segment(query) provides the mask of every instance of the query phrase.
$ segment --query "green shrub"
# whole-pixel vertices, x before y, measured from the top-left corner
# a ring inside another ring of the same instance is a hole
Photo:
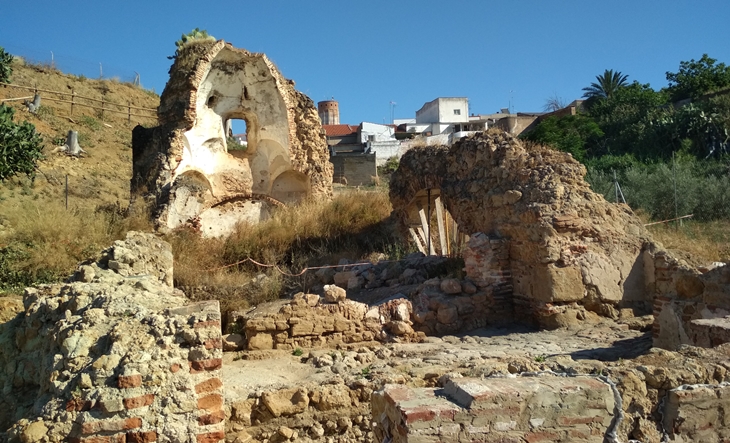
[[[12,68],[13,56],[5,51],[3,47],[0,47],[0,82],[9,83],[12,73]]]
[[[13,122],[14,109],[5,105],[0,105],[0,182],[18,174],[25,174],[33,178],[35,171],[36,163],[42,156],[42,138],[36,132],[34,125],[27,122],[17,124]]]
[[[730,217],[730,180],[728,160],[698,160],[689,155],[680,156],[674,161],[650,163],[628,162],[629,166],[622,168],[615,168],[617,179],[627,203],[634,209],[640,209],[646,212],[655,220],[663,220],[694,213],[694,218],[701,221],[716,220]],[[608,164],[618,164],[609,160],[604,164],[589,164],[586,178],[594,191],[603,195],[609,201],[616,201],[613,170],[602,169]]]
[[[391,174],[397,170],[399,163],[399,158],[395,156],[391,156],[393,157],[388,158],[386,162],[382,165],[377,167],[377,171],[379,175],[387,175]]]

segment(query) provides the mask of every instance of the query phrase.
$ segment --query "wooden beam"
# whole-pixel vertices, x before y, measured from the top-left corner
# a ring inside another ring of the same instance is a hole
[[[441,256],[448,255],[448,251],[446,234],[444,220],[444,209],[440,197],[437,197],[435,200],[437,219],[441,252]]]
[[[413,239],[416,244],[419,251],[425,255],[425,249],[420,239],[413,228],[411,227],[410,226],[409,231]]]
[[[430,231],[428,225],[428,221],[425,212],[426,212],[422,207],[419,211],[419,216],[421,220],[422,228],[419,232],[423,235],[424,241],[426,245],[430,246],[430,250],[428,255],[435,255],[435,251],[432,242],[429,241],[430,235]],[[427,237],[425,233],[429,234]]]

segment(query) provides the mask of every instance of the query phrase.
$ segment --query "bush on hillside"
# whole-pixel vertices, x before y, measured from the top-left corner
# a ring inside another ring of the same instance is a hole
[[[14,109],[5,105],[0,105],[0,182],[19,174],[25,174],[33,178],[37,161],[42,157],[42,138],[36,132],[34,125],[27,122],[17,124],[13,122]]]
[[[5,51],[3,47],[0,47],[0,82],[9,83],[12,72],[12,66],[13,56]]]

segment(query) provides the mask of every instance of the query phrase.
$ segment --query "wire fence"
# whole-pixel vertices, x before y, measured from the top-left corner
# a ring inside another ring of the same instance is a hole
[[[596,192],[600,193],[610,202],[625,203],[636,210],[641,209],[655,222],[675,222],[680,226],[684,220],[691,218],[698,221],[730,219],[730,159],[710,160],[700,160],[688,157],[649,164],[638,164],[614,171],[601,171],[589,167],[586,178]]]
[[[71,73],[93,79],[116,79],[122,82],[128,82],[141,86],[141,79],[139,73],[124,67],[117,66],[104,60],[94,61],[82,59],[74,56],[56,52],[52,50],[41,50],[30,48],[10,42],[5,42],[3,46],[6,51],[21,59],[27,64],[45,66],[67,73]]]
[[[34,98],[36,95],[40,95],[42,99],[69,105],[70,116],[73,115],[75,107],[84,107],[94,109],[100,113],[102,119],[105,112],[126,115],[129,123],[132,116],[153,119],[157,119],[157,109],[134,106],[129,102],[125,105],[111,102],[105,99],[102,94],[101,99],[78,95],[72,90],[71,93],[55,91],[34,87],[24,86],[0,82],[0,86],[15,88],[25,91],[32,91],[34,96],[8,98],[0,101],[5,102]]]

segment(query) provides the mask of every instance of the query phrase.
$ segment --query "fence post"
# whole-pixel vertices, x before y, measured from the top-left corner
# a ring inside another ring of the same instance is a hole
[[[72,89],[71,100],[71,106],[70,115],[73,115],[74,104],[75,100],[75,91],[76,90]]]
[[[132,122],[131,121],[131,103],[132,102],[128,101],[128,123]]]
[[[102,95],[101,102],[101,117],[100,117],[103,121],[104,115],[104,95]]]

